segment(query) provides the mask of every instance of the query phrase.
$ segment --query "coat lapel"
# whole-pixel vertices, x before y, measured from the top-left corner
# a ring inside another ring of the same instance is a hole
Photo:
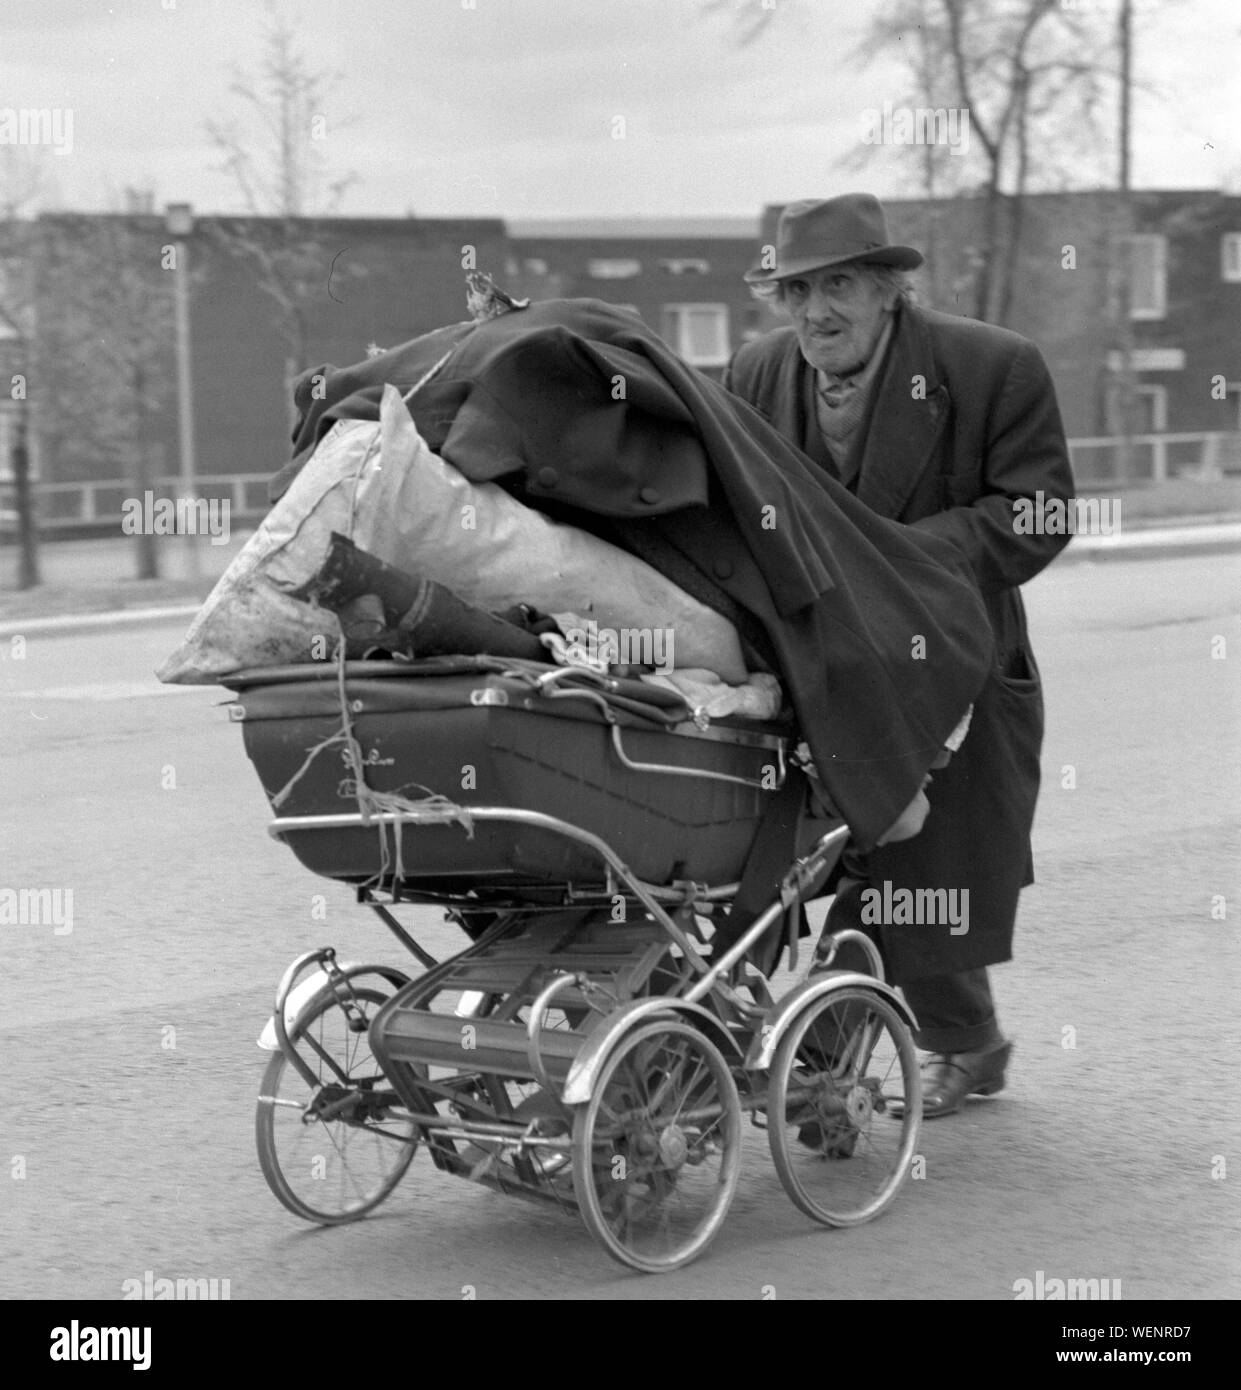
[[[935,455],[936,446],[947,423],[951,400],[946,387],[937,380],[927,328],[915,309],[903,305],[874,405],[861,463],[857,495],[870,509],[890,519],[899,519],[907,502]]]

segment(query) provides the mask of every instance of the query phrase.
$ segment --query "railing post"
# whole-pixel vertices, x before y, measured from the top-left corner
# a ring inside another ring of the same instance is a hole
[[[1153,454],[1152,461],[1152,473],[1153,481],[1159,482],[1167,481],[1167,445],[1165,439],[1160,436],[1151,437]]]
[[[1216,432],[1204,435],[1199,460],[1199,471],[1204,480],[1222,478],[1223,434]]]

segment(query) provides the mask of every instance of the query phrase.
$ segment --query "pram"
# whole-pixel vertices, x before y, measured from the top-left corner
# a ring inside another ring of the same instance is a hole
[[[808,1217],[831,1227],[865,1223],[890,1205],[910,1171],[922,1115],[910,1011],[884,979],[879,953],[860,932],[842,932],[815,969],[776,999],[770,982],[778,959],[795,952],[801,905],[821,892],[849,837],[797,757],[794,726],[695,717],[679,696],[655,686],[537,662],[465,656],[317,664],[244,672],[228,680],[247,749],[277,814],[269,829],[314,873],[350,884],[423,968],[414,977],[388,964],[340,961],[330,946],[305,952],[284,972],[261,1044],[272,1052],[256,1106],[259,1163],[275,1195],[294,1214],[328,1226],[360,1218],[388,1197],[421,1149],[436,1169],[578,1213],[609,1254],[640,1272],[673,1270],[701,1254],[721,1226],[739,1183],[745,1114],[766,1136],[786,1192]],[[469,941],[450,959],[435,961],[397,914],[407,907],[440,906]],[[831,969],[835,948],[850,937],[866,952],[870,972]]]

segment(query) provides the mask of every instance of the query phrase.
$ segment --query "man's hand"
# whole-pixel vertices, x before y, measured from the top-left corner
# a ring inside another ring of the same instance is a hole
[[[912,838],[920,832],[930,810],[930,804],[924,789],[929,780],[929,776],[914,797],[892,826],[876,841],[879,846]]]

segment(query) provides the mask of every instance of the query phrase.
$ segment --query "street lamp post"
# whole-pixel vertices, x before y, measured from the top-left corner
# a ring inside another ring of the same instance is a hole
[[[193,230],[193,212],[189,203],[174,203],[166,206],[166,229],[175,240],[174,295],[179,434],[180,485],[186,504],[186,515],[196,515],[196,475],[193,430],[193,403],[189,324],[188,259],[187,239]],[[196,581],[201,575],[197,535],[187,538],[187,577]]]

